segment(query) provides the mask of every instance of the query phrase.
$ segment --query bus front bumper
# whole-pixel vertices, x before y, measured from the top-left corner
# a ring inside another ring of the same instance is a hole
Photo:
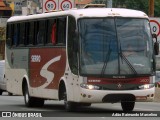
[[[137,102],[152,102],[154,99],[155,87],[153,87],[153,88],[141,90],[93,90],[81,88],[78,99],[76,100],[77,102],[94,103],[102,103],[104,102],[109,103],[113,103],[120,102],[124,100],[133,101],[133,100]]]

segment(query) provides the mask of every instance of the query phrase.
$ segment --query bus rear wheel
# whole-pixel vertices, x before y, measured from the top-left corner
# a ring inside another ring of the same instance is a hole
[[[0,88],[0,94],[1,96],[3,92]]]
[[[135,104],[135,102],[133,101],[128,102],[130,101],[126,102],[128,101],[122,101],[121,104],[123,111],[124,111],[128,112],[133,111]]]
[[[24,93],[24,97],[25,105],[28,107],[42,107],[44,104],[44,99],[32,97],[29,95],[28,87],[29,86],[25,85]]]

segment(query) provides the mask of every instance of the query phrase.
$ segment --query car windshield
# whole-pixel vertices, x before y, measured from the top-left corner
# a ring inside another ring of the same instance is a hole
[[[150,31],[149,22],[147,19],[125,18],[82,18],[84,19],[80,19],[78,23],[80,40],[80,73],[84,75],[98,75],[102,76],[109,75],[133,75],[152,74],[153,70],[153,46],[152,39]]]

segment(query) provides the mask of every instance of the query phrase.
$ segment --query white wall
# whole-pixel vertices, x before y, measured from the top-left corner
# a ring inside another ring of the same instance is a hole
[[[5,27],[6,25],[6,21],[7,23],[8,18],[0,18],[0,27]]]

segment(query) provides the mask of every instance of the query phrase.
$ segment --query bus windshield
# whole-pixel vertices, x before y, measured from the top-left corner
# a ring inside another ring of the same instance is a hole
[[[153,72],[153,45],[152,38],[150,30],[149,22],[147,19],[129,18],[122,18],[116,17],[118,18],[84,18],[79,20],[78,24],[80,43],[80,74],[83,75],[95,75],[99,76],[114,75],[145,75],[152,74]]]

